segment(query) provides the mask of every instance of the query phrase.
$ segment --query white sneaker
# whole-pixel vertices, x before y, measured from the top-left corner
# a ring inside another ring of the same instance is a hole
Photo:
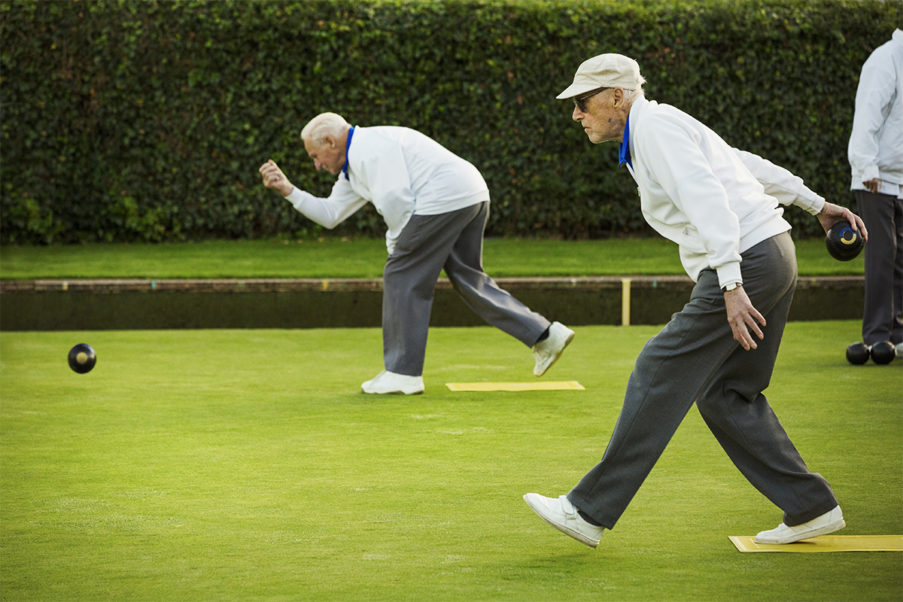
[[[570,343],[574,337],[575,333],[557,321],[550,324],[548,337],[534,346],[532,352],[535,359],[534,376],[540,377],[557,361],[564,350]]]
[[[522,496],[533,511],[549,524],[564,533],[586,545],[595,548],[599,543],[604,531],[603,527],[593,525],[583,519],[565,495],[560,496],[556,499],[545,497],[535,493],[529,493]]]
[[[902,342],[895,345],[895,354],[897,358],[903,358],[903,342]]]
[[[816,518],[802,524],[789,527],[782,522],[777,528],[759,533],[754,538],[755,543],[764,544],[786,544],[834,532],[843,528],[845,524],[840,506],[836,506],[834,509]]]
[[[371,394],[401,394],[410,395],[423,393],[424,387],[422,376],[414,376],[404,375],[384,370],[372,379],[362,383],[361,387],[364,393]]]

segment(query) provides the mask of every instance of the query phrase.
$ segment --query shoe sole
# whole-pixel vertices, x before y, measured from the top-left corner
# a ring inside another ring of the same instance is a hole
[[[575,336],[576,332],[572,332],[565,340],[564,344],[561,349],[558,353],[546,367],[539,373],[534,372],[534,377],[541,377],[555,364],[572,341]]]
[[[547,518],[543,512],[544,508],[543,506],[536,507],[525,494],[523,497],[528,506],[543,520],[548,524],[561,532],[590,547],[595,549],[601,540],[592,540],[579,532],[567,528]]]
[[[798,535],[785,540],[768,542],[769,541],[761,541],[756,538],[754,542],[759,544],[770,545],[781,545],[788,544],[828,534],[838,531],[846,526],[844,519],[840,520]]]
[[[385,395],[383,394],[392,395],[418,395],[423,393],[425,391],[423,389],[410,391],[406,390],[382,391],[381,392],[362,390],[363,393],[371,395]]]

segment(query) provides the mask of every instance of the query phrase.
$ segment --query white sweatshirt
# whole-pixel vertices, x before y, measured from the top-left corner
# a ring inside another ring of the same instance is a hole
[[[372,203],[387,225],[386,240],[388,253],[392,254],[399,235],[412,215],[433,215],[450,212],[489,200],[488,188],[481,174],[472,164],[454,154],[424,134],[409,128],[393,126],[355,127],[347,156],[348,178],[340,172],[328,198],[318,198],[296,187],[287,198],[299,212],[319,224],[330,229],[342,222],[368,202]]]
[[[848,147],[848,156],[852,173],[851,190],[866,190],[863,182],[879,178],[879,193],[903,198],[903,30],[897,29],[893,34],[892,39],[875,50],[863,65],[856,94],[853,126]]]
[[[704,124],[676,108],[639,97],[632,105],[629,117],[629,145],[633,167],[627,166],[638,185],[642,211],[646,220],[656,231],[679,245],[681,261],[688,275],[695,281],[704,268],[717,270],[720,285],[742,282],[740,266],[742,252],[767,239],[791,228],[778,204],[794,204],[814,215],[821,211],[825,200],[807,188],[801,179],[786,170],[756,155],[733,148]]]

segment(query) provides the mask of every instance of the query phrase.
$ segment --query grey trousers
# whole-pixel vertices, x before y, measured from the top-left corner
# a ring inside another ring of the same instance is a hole
[[[753,304],[766,318],[765,336],[756,350],[744,351],[733,338],[715,271],[703,270],[687,304],[641,351],[628,383],[623,407],[603,458],[567,496],[577,508],[611,530],[664,450],[694,401],[708,426],[735,465],[754,486],[783,511],[786,525],[801,524],[830,510],[838,504],[830,487],[820,475],[810,472],[762,394],[770,380],[795,287],[797,271],[794,246],[788,232],[762,242],[742,254],[742,283]]]
[[[422,375],[430,316],[436,282],[443,267],[453,287],[466,303],[479,317],[529,346],[533,345],[550,324],[549,320],[533,311],[500,287],[482,270],[483,235],[489,215],[489,202],[483,202],[460,210],[438,215],[413,215],[405,227],[385,265],[382,316],[384,364],[387,371],[414,376]]]
[[[860,214],[869,233],[869,241],[865,248],[865,289],[862,330],[863,341],[869,345],[882,341],[889,340],[896,344],[903,341],[903,255],[903,200],[891,195],[873,193],[866,191],[856,191],[855,194]]]

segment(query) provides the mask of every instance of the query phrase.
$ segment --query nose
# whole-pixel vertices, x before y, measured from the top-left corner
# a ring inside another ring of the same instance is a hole
[[[583,118],[583,114],[577,106],[575,105],[573,110],[572,113],[572,119],[575,121],[579,121]]]

